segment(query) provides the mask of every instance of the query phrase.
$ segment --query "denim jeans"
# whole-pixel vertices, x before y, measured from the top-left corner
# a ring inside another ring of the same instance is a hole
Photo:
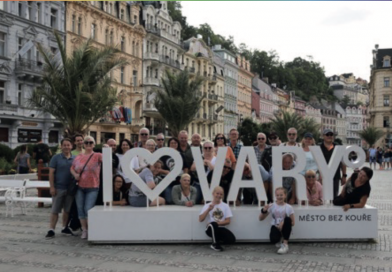
[[[78,190],[75,197],[76,205],[77,205],[78,215],[79,219],[86,219],[88,216],[88,211],[92,208],[94,207],[98,195],[99,189],[100,188],[78,188]]]

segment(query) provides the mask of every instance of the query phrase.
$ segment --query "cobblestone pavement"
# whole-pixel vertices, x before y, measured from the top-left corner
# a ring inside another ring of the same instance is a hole
[[[304,271],[308,272],[341,271],[392,271],[392,170],[376,171],[372,184],[372,191],[368,204],[377,207],[379,211],[379,236],[377,241],[360,242],[306,243],[290,243],[290,252],[286,255],[277,255],[275,247],[268,244],[238,244],[226,247],[226,251],[217,253],[209,249],[207,245],[91,245],[77,237],[62,237],[57,229],[57,237],[51,240],[43,239],[47,231],[50,207],[36,208],[32,204],[27,211],[27,215],[20,215],[17,209],[14,218],[5,218],[5,204],[0,204],[0,272],[15,272],[26,271],[30,272],[67,271],[174,271],[256,271],[265,272],[280,271],[291,272]]]

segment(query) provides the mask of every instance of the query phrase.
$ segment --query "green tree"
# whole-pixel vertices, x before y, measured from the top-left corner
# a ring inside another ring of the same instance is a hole
[[[156,108],[168,125],[170,131],[173,136],[177,137],[180,131],[187,128],[189,124],[193,121],[201,106],[201,103],[205,95],[201,95],[200,89],[204,79],[201,77],[197,77],[191,81],[188,71],[182,71],[177,74],[172,74],[170,71],[166,70],[166,77],[162,79],[163,89],[156,90],[155,106]]]
[[[384,136],[384,131],[378,128],[374,127],[369,127],[365,129],[358,133],[362,140],[366,141],[368,143],[369,147],[373,146],[378,140]]]
[[[304,118],[295,113],[281,111],[275,114],[274,113],[275,119],[271,119],[271,126],[272,130],[276,132],[282,142],[286,142],[288,140],[287,136],[287,132],[289,128],[296,128],[297,132],[298,140],[300,140],[306,132],[311,132],[314,136],[315,140],[319,139],[320,131],[320,125],[312,118]]]
[[[254,141],[257,139],[257,135],[260,131],[261,133],[261,128],[259,124],[255,123],[251,118],[245,118],[240,125],[239,124],[238,130],[240,137],[240,139],[245,146],[252,146]]]
[[[346,94],[340,102],[342,107],[345,108],[349,105],[351,100],[349,96],[347,95]]]
[[[114,106],[117,101],[116,94],[116,90],[112,85],[112,79],[108,76],[109,72],[120,67],[127,65],[127,61],[119,56],[119,50],[112,47],[106,47],[102,49],[98,49],[93,46],[93,41],[89,39],[79,47],[68,57],[61,38],[57,32],[55,35],[60,55],[60,58],[55,57],[51,51],[38,44],[38,49],[42,56],[45,63],[41,86],[36,88],[29,99],[29,105],[53,116],[64,125],[65,137],[71,137],[76,134],[85,134],[88,128]]]

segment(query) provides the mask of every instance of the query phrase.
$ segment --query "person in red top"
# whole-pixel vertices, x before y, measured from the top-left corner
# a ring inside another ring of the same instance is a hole
[[[78,190],[75,197],[77,206],[79,219],[82,226],[82,239],[87,239],[88,233],[88,223],[87,219],[89,210],[94,207],[98,195],[100,182],[100,173],[102,161],[102,153],[94,153],[93,149],[95,145],[95,139],[88,135],[84,140],[84,147],[85,151],[84,154],[80,154],[73,162],[71,169],[71,173],[78,182]]]

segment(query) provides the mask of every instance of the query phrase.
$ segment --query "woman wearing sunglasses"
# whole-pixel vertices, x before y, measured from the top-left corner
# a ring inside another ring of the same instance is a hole
[[[205,141],[203,145],[203,162],[206,175],[207,177],[210,172],[214,170],[216,159],[213,143],[213,142],[209,141]],[[202,194],[201,189],[199,184],[197,187],[196,185],[197,193],[197,199],[196,203],[200,205],[202,198]],[[196,175],[197,175],[195,162],[194,161],[190,169],[191,171],[196,173]]]
[[[215,137],[214,141],[215,147],[215,152],[216,156],[220,147],[227,147],[227,141],[225,137],[222,133],[218,133]],[[227,148],[226,159],[228,159],[231,161],[232,165],[232,169],[235,169],[236,161],[235,155],[234,154],[232,148]]]
[[[94,207],[99,191],[100,177],[100,173],[102,161],[102,153],[95,153],[93,150],[95,146],[95,141],[93,137],[87,136],[84,140],[84,154],[81,154],[75,158],[71,167],[71,173],[78,182],[78,190],[75,197],[79,219],[82,226],[82,239],[87,239],[88,235],[88,225],[87,216],[90,209]]]
[[[313,170],[307,170],[305,174],[307,192],[308,204],[314,206],[318,206],[323,204],[323,192],[322,185],[317,181],[316,180],[316,172]]]

